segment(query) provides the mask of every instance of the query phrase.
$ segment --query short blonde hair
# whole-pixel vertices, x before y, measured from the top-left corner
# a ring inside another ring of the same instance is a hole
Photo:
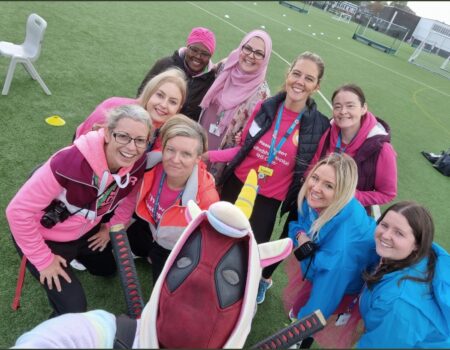
[[[354,197],[358,180],[358,175],[357,166],[353,158],[343,153],[332,153],[319,161],[312,169],[309,173],[298,195],[298,207],[300,212],[302,213],[302,206],[305,199],[309,180],[318,168],[324,165],[330,165],[335,171],[336,184],[334,197],[332,203],[320,213],[319,217],[314,222],[311,228],[311,232],[314,238],[322,227],[347,205],[350,200]]]
[[[172,117],[162,126],[161,131],[162,147],[165,148],[167,141],[177,136],[181,136],[196,139],[199,141],[199,147],[197,151],[198,155],[202,154],[208,150],[207,140],[207,136],[205,131],[203,127],[199,124],[186,116],[182,114],[177,114]]]
[[[187,88],[186,75],[180,68],[173,67],[166,70],[155,76],[147,82],[138,99],[140,105],[144,108],[146,108],[148,102],[151,97],[162,85],[169,82],[175,84],[179,89],[182,96],[178,112],[180,111],[186,100],[187,92]]]

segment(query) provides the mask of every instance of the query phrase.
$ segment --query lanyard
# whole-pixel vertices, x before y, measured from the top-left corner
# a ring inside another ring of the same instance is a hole
[[[345,150],[348,145],[344,147],[341,146],[342,143],[341,138],[341,131],[339,131],[338,138],[336,144],[335,151],[339,153],[345,153]]]
[[[166,174],[163,170],[161,177],[158,190],[157,195],[155,199],[155,202],[153,210],[153,218],[155,221],[156,226],[160,225],[159,224],[159,220],[157,220],[157,213],[159,206],[160,197],[162,192],[163,185],[166,177]],[[175,204],[181,197],[184,191],[184,188],[177,196],[173,204]]]
[[[305,108],[299,113],[295,119],[277,145],[275,145],[278,134],[279,129],[281,122],[283,109],[284,107],[284,101],[280,107],[278,113],[274,131],[273,134],[268,156],[267,163],[269,167],[274,160],[276,155],[280,150],[283,145],[295,128],[300,122],[305,110]]]
[[[108,198],[112,191],[113,191],[117,188],[117,184],[116,183],[112,183],[104,192],[99,195],[98,195],[96,199],[97,203],[96,209],[99,209],[104,201]],[[94,174],[93,181],[95,186],[98,186],[98,176]]]

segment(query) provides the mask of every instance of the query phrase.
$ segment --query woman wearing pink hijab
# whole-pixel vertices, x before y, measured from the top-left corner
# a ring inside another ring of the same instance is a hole
[[[254,30],[247,34],[236,49],[232,51],[219,68],[217,78],[204,97],[200,105],[203,109],[199,122],[207,130],[209,150],[214,150],[235,147],[235,135],[241,131],[251,114],[257,102],[270,96],[269,87],[265,79],[272,48],[272,42],[269,34],[261,30]],[[225,164],[218,163],[211,166],[210,172],[218,179],[221,174]]]

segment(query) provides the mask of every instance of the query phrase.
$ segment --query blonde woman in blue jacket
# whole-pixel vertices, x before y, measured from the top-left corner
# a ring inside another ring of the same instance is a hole
[[[359,201],[354,197],[357,183],[357,167],[355,161],[349,156],[345,154],[332,153],[317,163],[309,173],[299,193],[298,200],[298,220],[290,222],[288,234],[298,248],[293,252],[299,261],[292,259],[288,262],[289,283],[284,292],[285,309],[290,311],[290,317],[300,319],[319,308],[332,325],[337,319],[331,315],[342,313],[340,320],[332,331],[329,327],[313,336],[322,347],[350,347],[352,334],[360,318],[354,301],[363,286],[362,273],[377,261],[373,236],[376,223],[367,213]],[[310,338],[302,342],[302,347],[309,347],[314,341]]]
[[[450,348],[450,256],[443,248],[433,242],[434,226],[430,213],[422,206],[414,202],[403,201],[396,204],[387,209],[380,218],[375,233],[376,250],[381,259],[374,273],[364,275],[367,285],[364,289],[360,298],[360,312],[365,325],[365,331],[357,344],[358,348]]]

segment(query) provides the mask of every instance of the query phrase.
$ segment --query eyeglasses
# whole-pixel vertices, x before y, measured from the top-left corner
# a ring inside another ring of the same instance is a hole
[[[196,56],[200,56],[201,58],[208,59],[211,57],[211,54],[208,52],[200,49],[194,46],[188,46],[188,48],[192,54]]]
[[[112,134],[117,142],[120,144],[125,145],[129,144],[132,141],[134,141],[136,147],[139,148],[146,148],[148,141],[146,138],[140,137],[134,138],[130,137],[127,133],[117,132],[112,132]]]
[[[246,44],[244,45],[243,45],[241,49],[244,54],[249,56],[253,53],[254,54],[254,58],[258,60],[261,60],[265,58],[265,54],[260,50],[254,50],[250,45]]]

